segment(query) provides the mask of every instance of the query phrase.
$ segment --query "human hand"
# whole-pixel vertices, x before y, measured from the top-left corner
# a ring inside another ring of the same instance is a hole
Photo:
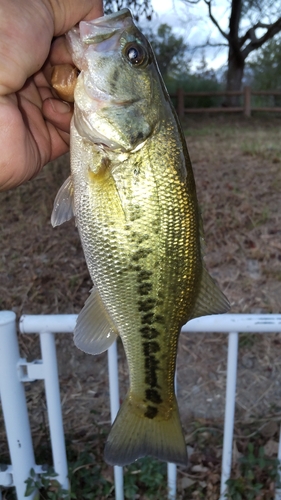
[[[71,63],[71,58],[67,48],[63,34],[84,18],[88,20],[103,16],[102,0],[31,0],[24,3],[20,0],[1,0],[0,7],[0,142],[1,146],[0,163],[0,191],[14,187],[34,177],[44,165],[68,151],[69,147],[69,127],[72,114],[72,109],[70,105],[56,98],[53,90],[50,85],[52,66],[65,63]]]

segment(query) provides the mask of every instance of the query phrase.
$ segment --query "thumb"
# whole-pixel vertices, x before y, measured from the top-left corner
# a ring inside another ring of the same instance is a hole
[[[48,0],[53,13],[54,25],[54,36],[58,36],[65,33],[67,31],[80,21],[85,19],[86,20],[97,18],[103,15],[103,4],[102,0],[60,0],[59,2],[56,0]]]

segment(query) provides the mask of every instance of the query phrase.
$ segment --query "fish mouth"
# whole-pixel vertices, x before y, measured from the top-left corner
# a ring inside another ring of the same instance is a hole
[[[81,21],[79,24],[79,32],[81,41],[86,44],[98,44],[110,38],[122,29],[123,30],[130,26],[132,26],[133,22],[130,10],[125,8],[117,12],[89,21]]]

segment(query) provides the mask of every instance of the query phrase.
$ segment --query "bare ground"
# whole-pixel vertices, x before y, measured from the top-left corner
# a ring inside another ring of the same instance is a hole
[[[204,118],[188,119],[185,130],[196,181],[199,201],[204,223],[206,247],[206,266],[231,301],[231,312],[248,313],[252,312],[277,313],[281,311],[281,119],[268,117],[257,117],[247,121],[238,117]],[[0,267],[0,309],[14,310],[16,314],[61,313],[78,313],[89,293],[91,283],[84,261],[77,232],[72,221],[56,229],[51,228],[50,217],[54,196],[68,173],[68,157],[47,166],[37,178],[13,191],[0,194],[0,230],[1,244]],[[204,334],[185,334],[181,336],[178,360],[179,383],[178,388],[180,410],[188,442],[192,444],[193,422],[199,422],[202,426],[220,423],[223,418],[227,341],[226,335]],[[106,354],[91,358],[73,347],[71,335],[60,335],[57,340],[64,422],[66,432],[71,435],[78,446],[91,439],[91,423],[108,429],[109,413]],[[261,427],[279,420],[281,415],[281,387],[280,334],[250,335],[243,334],[240,338],[236,417],[237,425],[259,419]],[[45,437],[46,416],[42,382],[36,382],[27,387],[34,439],[37,446]],[[21,354],[29,359],[38,356],[38,342],[32,337],[20,338]],[[119,345],[121,393],[123,399],[127,386],[127,369],[121,345]],[[6,450],[3,425],[0,420],[0,452]],[[276,440],[277,431],[275,426],[269,433],[270,440]],[[215,485],[207,498],[217,498]]]

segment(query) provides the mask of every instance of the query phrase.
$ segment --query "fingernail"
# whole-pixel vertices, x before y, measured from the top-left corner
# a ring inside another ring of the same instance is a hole
[[[71,107],[70,104],[64,101],[62,101],[58,99],[50,99],[53,110],[57,113],[61,114],[65,114],[70,112],[71,111]]]

